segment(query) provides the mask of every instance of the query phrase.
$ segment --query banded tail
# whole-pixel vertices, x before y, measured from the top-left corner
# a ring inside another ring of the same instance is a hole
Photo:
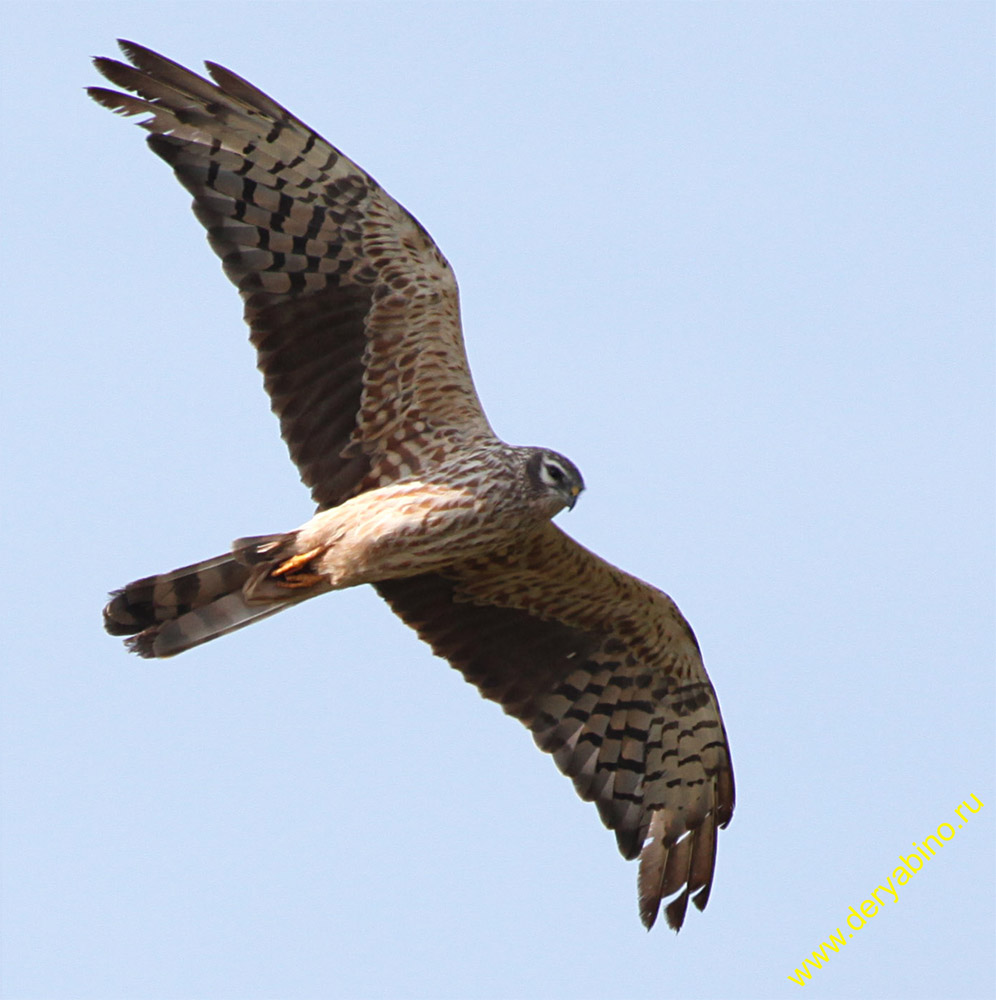
[[[293,543],[297,532],[241,539],[234,543],[231,552],[165,573],[138,580],[113,593],[103,612],[105,630],[112,635],[129,636],[124,642],[129,649],[144,658],[169,657],[244,627],[322,592],[321,588],[311,587],[306,590],[279,589],[270,578],[272,571],[294,553]]]

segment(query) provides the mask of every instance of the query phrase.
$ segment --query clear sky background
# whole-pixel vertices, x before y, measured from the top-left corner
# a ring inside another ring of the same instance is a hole
[[[9,4],[2,7],[4,504],[2,997],[6,1000],[334,1000],[338,998],[978,998],[994,992],[993,278],[994,6],[970,4]],[[169,169],[145,148],[141,130],[85,100],[92,54],[113,55],[120,34],[193,66],[210,57],[249,77],[354,157],[424,222],[457,270],[472,366],[492,423],[508,441],[555,446],[579,463],[590,488],[562,525],[588,547],[670,592],[695,627],[724,712],[737,774],[738,810],[720,842],[716,883],[706,914],[691,911],[682,934],[643,931],[636,912],[635,867],[525,731],[436,658],[367,589],[326,597],[169,662],[139,662],[100,629],[100,609],[109,588],[225,550],[232,537],[294,528],[312,506],[280,442],[241,323],[241,309]],[[911,851],[974,793],[986,806],[803,988],[786,978]]]

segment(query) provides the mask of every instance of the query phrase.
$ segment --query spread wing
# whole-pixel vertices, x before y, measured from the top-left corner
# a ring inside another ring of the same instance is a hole
[[[690,627],[668,596],[599,559],[548,522],[524,541],[483,558],[457,565],[452,572],[377,583],[377,589],[399,616],[482,692],[530,728],[539,747],[550,753],[584,800],[594,801],[605,824],[615,832],[620,851],[627,859],[640,858],[639,891],[641,919],[648,928],[655,922],[662,899],[679,893],[666,909],[667,923],[676,930],[682,925],[690,893],[700,911],[706,905],[713,877],[718,828],[727,826],[735,806],[731,759],[717,700]]]
[[[194,198],[193,207],[228,275],[241,293],[264,381],[290,452],[319,507],[331,507],[353,495],[438,464],[454,448],[493,436],[472,382],[461,334],[457,286],[453,272],[425,229],[360,168],[277,103],[232,72],[208,62],[213,83],[134,42],[119,43],[132,65],[99,57],[94,63],[107,80],[137,96],[97,87],[87,91],[98,103],[126,115],[144,114],[151,148],[168,163]]]

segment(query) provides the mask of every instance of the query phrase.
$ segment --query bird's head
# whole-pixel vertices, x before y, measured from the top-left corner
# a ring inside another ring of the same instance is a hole
[[[572,509],[585,486],[581,473],[571,461],[559,453],[543,448],[532,448],[526,465],[526,469],[530,491],[551,517],[565,507]]]

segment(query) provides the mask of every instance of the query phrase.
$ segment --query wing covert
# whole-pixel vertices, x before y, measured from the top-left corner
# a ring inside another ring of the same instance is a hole
[[[620,851],[627,859],[640,858],[639,889],[641,917],[648,929],[655,921],[662,899],[679,893],[666,909],[668,925],[680,929],[690,894],[700,910],[706,905],[713,877],[718,829],[728,824],[735,804],[732,765],[718,703],[690,628],[669,597],[598,558],[548,522],[524,541],[492,556],[456,565],[451,572],[383,582],[375,586],[395,612],[486,696],[530,728],[537,743],[573,781],[581,798],[595,802],[604,823],[615,832]]]
[[[493,437],[472,382],[461,333],[457,285],[452,270],[424,228],[369,175],[285,109],[235,73],[208,62],[213,83],[136,43],[120,42],[132,65],[99,57],[94,64],[107,79],[137,96],[100,88],[88,89],[97,102],[124,115],[144,114],[151,148],[168,163],[194,198],[194,208],[225,271],[241,293],[265,385],[291,454],[319,507],[332,507],[356,493],[429,468],[443,459],[452,446]]]

